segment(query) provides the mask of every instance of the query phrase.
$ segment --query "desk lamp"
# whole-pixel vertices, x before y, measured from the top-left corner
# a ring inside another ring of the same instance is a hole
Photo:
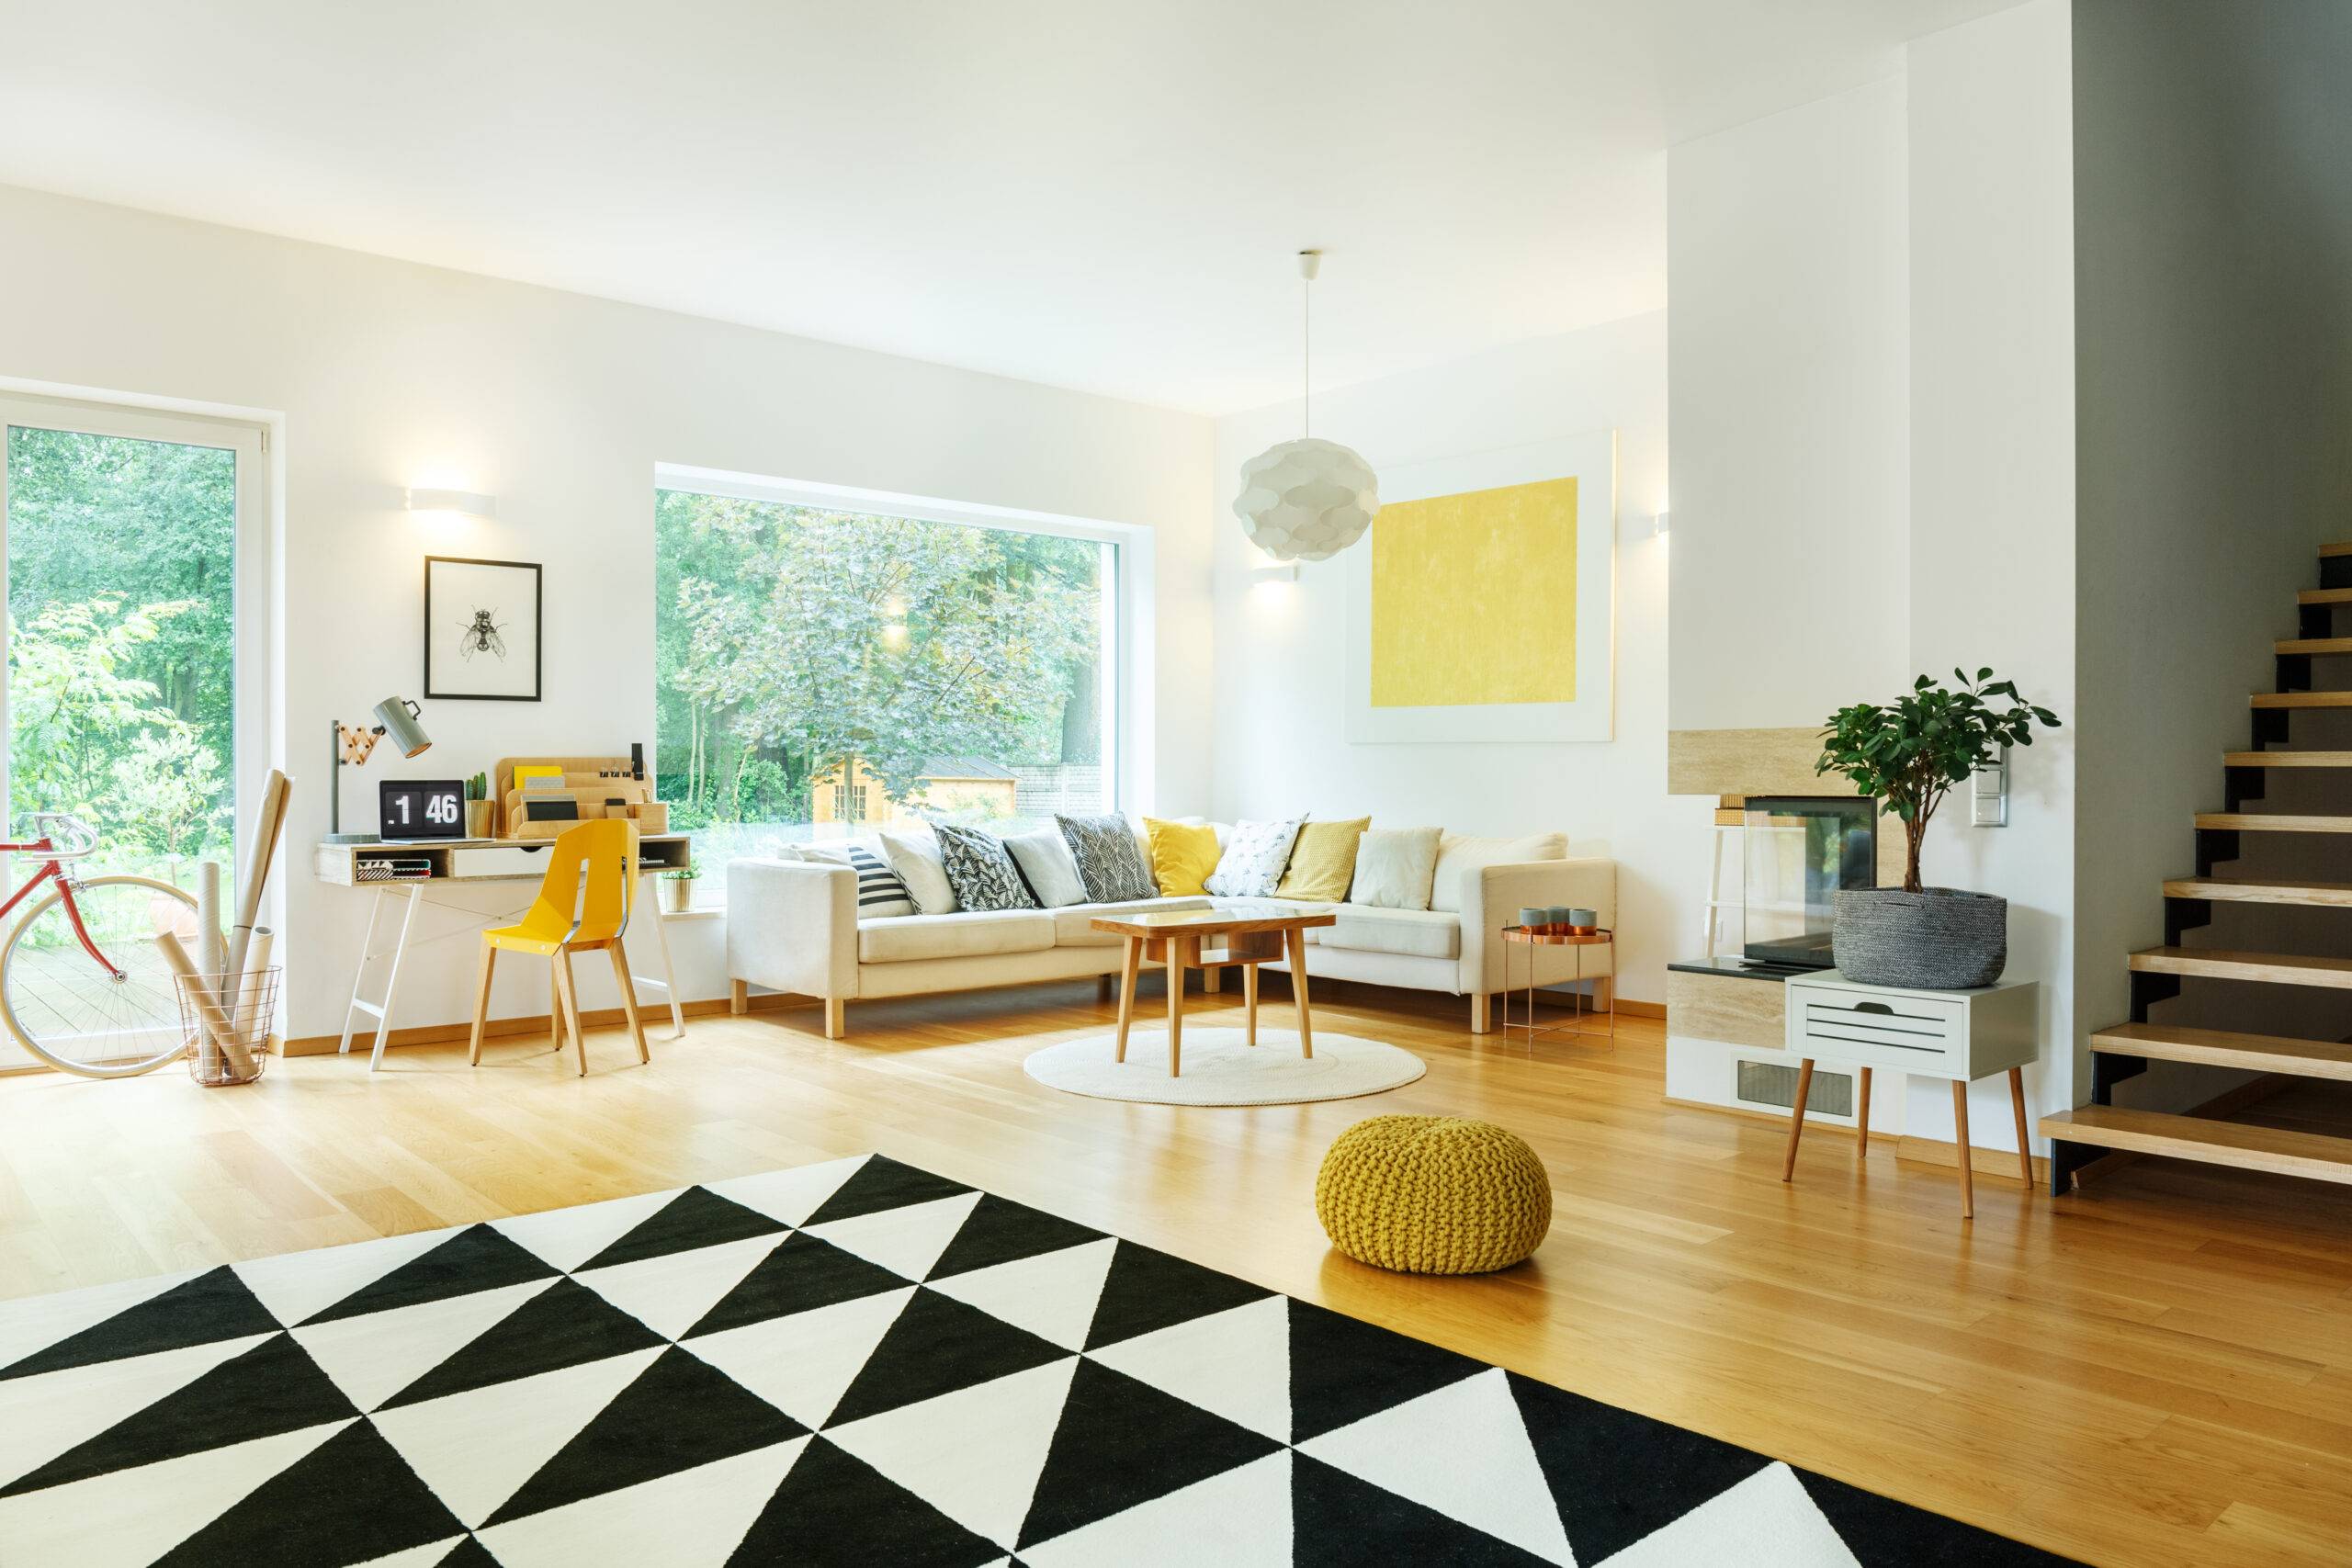
[[[406,759],[421,755],[432,743],[420,726],[421,710],[412,700],[393,695],[377,705],[373,713],[378,722],[372,727],[352,727],[332,720],[334,771],[331,791],[331,829],[326,841],[332,843],[379,842],[379,833],[342,833],[339,821],[341,768],[365,766],[379,739],[389,735]]]

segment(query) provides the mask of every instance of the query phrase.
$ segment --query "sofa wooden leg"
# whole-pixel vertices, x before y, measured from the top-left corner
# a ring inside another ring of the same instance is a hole
[[[1204,994],[1216,994],[1222,991],[1223,976],[1224,971],[1220,968],[1204,968],[1203,973],[1203,990]]]
[[[1491,995],[1483,991],[1472,994],[1471,1002],[1471,1032],[1477,1034],[1491,1033]]]
[[[1097,1003],[1108,1003],[1115,999],[1118,994],[1116,978],[1109,973],[1097,976]]]
[[[844,1038],[846,1005],[844,998],[826,998],[824,1001],[824,1024],[825,1035],[828,1040],[837,1041]]]
[[[749,994],[747,982],[741,979],[730,979],[729,1010],[730,1014],[740,1016],[748,1013]]]

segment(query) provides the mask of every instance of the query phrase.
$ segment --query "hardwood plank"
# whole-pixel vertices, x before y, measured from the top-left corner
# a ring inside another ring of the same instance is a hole
[[[2285,904],[2316,907],[2352,908],[2352,883],[2328,882],[2297,882],[2258,878],[2220,877],[2188,877],[2165,880],[2162,888],[2166,897],[2213,899],[2222,901]]]
[[[2253,693],[2250,700],[2255,708],[2316,709],[2352,707],[2352,692],[2335,691]]]
[[[2156,1059],[2352,1081],[2352,1043],[2154,1023],[2123,1023],[2092,1033],[2092,1051],[2138,1055]]]
[[[862,1004],[855,1037],[829,1043],[813,1008],[697,1019],[648,1066],[593,1019],[588,1077],[534,1041],[501,1043],[469,1070],[462,1043],[396,1051],[371,1079],[363,1056],[281,1059],[253,1087],[199,1093],[173,1073],[98,1085],[51,1074],[0,1082],[0,1297],[657,1190],[874,1149],[1484,1359],[2091,1562],[2188,1567],[2260,1538],[2278,1563],[2326,1564],[2333,1481],[2352,1461],[2352,1189],[2218,1167],[2147,1159],[2062,1202],[2008,1182],[1980,1184],[1975,1221],[1961,1224],[1952,1173],[1814,1132],[1792,1190],[1777,1179],[1784,1123],[1667,1104],[1660,1024],[1624,1017],[1616,1042],[1470,1036],[1456,1002],[1352,984],[1317,1000],[1324,1027],[1394,1041],[1429,1064],[1423,1080],[1374,1100],[1208,1111],[1089,1100],[1046,1091],[1021,1071],[1029,1052],[1078,1032],[1109,1032],[1116,1012],[1080,982]],[[1382,1273],[1330,1253],[1311,1209],[1316,1170],[1333,1136],[1366,1116],[1394,1112],[1482,1116],[1519,1132],[1544,1159],[1555,1197],[1555,1230],[1528,1265],[1493,1277],[1443,1280]],[[2211,1429],[2165,1441],[2234,1454],[2211,1467],[2181,1462],[2154,1440],[2190,1420]],[[1240,998],[1190,996],[1186,1014],[1201,1026],[1239,1021]],[[1282,1007],[1286,979],[1265,974],[1271,1006]]]
[[[2129,959],[2129,967],[2139,972],[2352,989],[2352,958],[2179,947],[2162,947],[2133,953]]]
[[[2352,833],[2352,816],[2213,812],[2195,814],[2194,826],[2201,829],[2324,833]]]
[[[2042,1118],[2039,1128],[2044,1135],[2078,1143],[2352,1185],[2352,1138],[2331,1137],[2242,1122],[2179,1116],[2112,1106],[2086,1106]]]
[[[2318,769],[2352,767],[2352,751],[2335,750],[2255,750],[2225,752],[2223,761],[2226,766],[2278,769]]]

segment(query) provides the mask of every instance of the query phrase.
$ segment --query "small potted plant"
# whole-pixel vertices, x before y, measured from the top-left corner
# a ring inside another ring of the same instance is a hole
[[[492,802],[488,798],[488,779],[485,773],[478,773],[465,781],[466,829],[469,838],[482,839],[492,837]]]
[[[663,911],[669,914],[681,914],[692,909],[694,899],[694,884],[702,874],[700,867],[687,866],[664,872],[661,878],[663,890]]]
[[[1905,824],[1906,869],[1901,888],[1841,889],[1834,897],[1833,958],[1841,976],[1862,984],[1934,989],[1965,989],[1994,984],[2006,967],[2007,900],[1993,895],[1923,886],[1919,863],[1926,829],[1951,788],[1998,758],[2004,746],[2030,746],[2033,727],[2060,728],[2056,715],[2020,697],[2013,682],[1996,680],[1986,667],[1973,681],[1956,669],[1954,688],[1919,675],[1911,692],[1891,705],[1861,704],[1839,709],[1826,721],[1816,774],[1840,773]]]

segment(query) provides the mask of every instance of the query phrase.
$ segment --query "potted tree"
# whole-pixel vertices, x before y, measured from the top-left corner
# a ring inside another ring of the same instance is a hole
[[[1903,822],[1905,835],[1905,873],[1901,888],[1845,889],[1834,895],[1833,956],[1841,976],[1863,984],[1936,989],[1964,989],[1994,984],[2007,964],[2007,900],[1992,895],[1923,886],[1919,863],[1927,827],[1950,789],[2010,746],[2030,746],[2033,727],[2060,728],[2056,715],[2020,697],[2013,682],[1995,680],[1986,667],[1973,681],[1956,669],[1954,688],[1919,675],[1910,692],[1893,705],[1860,704],[1838,709],[1825,725],[1816,774],[1839,773]]]

